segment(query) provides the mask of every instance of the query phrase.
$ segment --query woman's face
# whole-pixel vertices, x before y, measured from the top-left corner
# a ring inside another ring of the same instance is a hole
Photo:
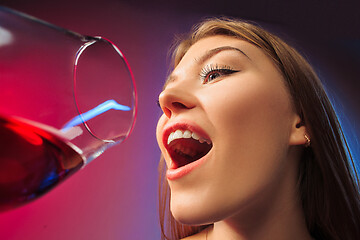
[[[296,173],[296,164],[289,159],[292,132],[299,120],[286,87],[282,76],[270,59],[263,51],[248,42],[227,36],[211,36],[203,39],[192,45],[170,76],[163,91],[158,98],[164,113],[159,120],[157,128],[157,140],[167,165],[167,178],[171,191],[171,210],[174,217],[179,221],[186,224],[206,224],[248,213],[250,209],[260,209],[285,191],[292,189]]]

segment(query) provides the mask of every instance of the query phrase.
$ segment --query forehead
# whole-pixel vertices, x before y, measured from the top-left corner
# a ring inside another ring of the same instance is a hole
[[[179,63],[177,67],[184,62],[195,61],[200,60],[204,56],[210,51],[214,49],[222,48],[226,47],[230,47],[238,49],[246,55],[251,59],[251,55],[253,58],[260,57],[266,57],[262,50],[246,41],[238,38],[229,36],[218,35],[216,36],[212,36],[201,39],[191,46],[185,54]]]

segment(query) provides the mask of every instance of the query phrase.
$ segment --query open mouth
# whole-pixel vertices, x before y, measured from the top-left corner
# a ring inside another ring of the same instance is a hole
[[[181,130],[177,130],[171,133],[168,138],[167,143],[167,149],[170,156],[173,162],[172,168],[176,169],[198,160],[207,154],[211,150],[212,146],[212,142],[208,139],[202,137],[195,133],[188,130],[183,131]]]

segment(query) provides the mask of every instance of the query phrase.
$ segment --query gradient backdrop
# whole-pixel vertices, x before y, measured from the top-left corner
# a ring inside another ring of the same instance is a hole
[[[359,144],[356,136],[360,136],[360,110],[359,106],[360,94],[360,19],[356,2],[338,3],[334,1],[302,1],[296,4],[289,1],[186,1],[147,1],[143,0],[125,1],[116,0],[88,1],[65,0],[39,1],[0,0],[1,5],[7,6],[80,33],[90,35],[102,35],[110,39],[121,48],[131,65],[137,82],[139,98],[138,120],[131,137],[123,143],[108,150],[83,170],[73,176],[54,190],[30,204],[12,211],[0,214],[0,240],[103,240],[126,239],[134,240],[159,239],[160,235],[157,214],[157,164],[160,153],[157,147],[155,136],[155,127],[160,111],[156,105],[156,101],[167,73],[168,65],[167,51],[175,34],[187,32],[194,23],[206,16],[228,15],[258,21],[292,42],[310,59],[323,80],[336,106],[347,133],[352,138],[350,142],[356,160],[359,161]]]

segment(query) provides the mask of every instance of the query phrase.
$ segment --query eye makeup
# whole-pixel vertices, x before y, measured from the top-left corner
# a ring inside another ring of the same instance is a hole
[[[213,81],[220,77],[223,77],[234,73],[239,72],[239,70],[235,70],[231,67],[226,65],[210,64],[202,68],[200,74],[199,73],[200,77],[202,83],[205,84]]]

